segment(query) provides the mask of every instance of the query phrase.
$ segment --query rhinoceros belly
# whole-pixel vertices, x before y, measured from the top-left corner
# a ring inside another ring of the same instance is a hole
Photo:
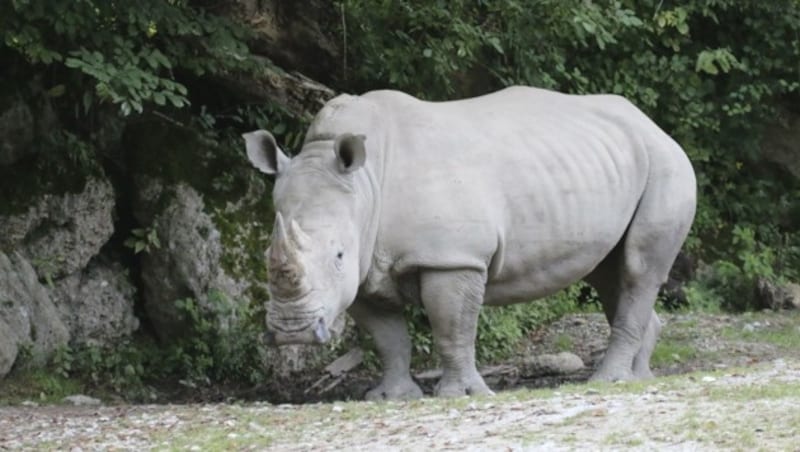
[[[586,276],[607,256],[624,235],[647,182],[649,161],[643,138],[653,126],[640,124],[639,114],[628,104],[612,98],[583,99],[528,90],[510,89],[495,95],[471,101],[440,104],[405,105],[404,130],[414,132],[401,134],[392,161],[393,172],[386,185],[388,195],[383,208],[384,231],[382,244],[396,260],[395,269],[399,274],[417,268],[473,268],[487,271],[486,304],[503,304],[526,301],[553,293]]]
[[[574,135],[566,141],[567,131],[559,135],[560,143],[544,140],[545,133],[527,141],[527,151],[536,158],[517,159],[511,164],[498,164],[503,175],[497,187],[502,212],[495,213],[503,220],[498,224],[498,245],[490,262],[486,298],[486,304],[508,304],[549,295],[586,276],[605,258],[621,239],[633,215],[646,181],[646,167],[639,151],[630,147],[624,137],[614,139],[602,134],[593,135],[593,124],[585,124],[583,135]]]

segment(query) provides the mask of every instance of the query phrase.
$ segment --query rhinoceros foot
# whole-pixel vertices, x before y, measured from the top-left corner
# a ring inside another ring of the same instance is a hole
[[[443,376],[434,390],[434,395],[438,397],[459,397],[467,395],[494,395],[494,391],[491,391],[477,372],[473,377],[465,378],[450,378]]]
[[[635,380],[644,378],[636,375],[629,369],[618,368],[614,369],[601,368],[590,377],[589,381],[604,381],[608,382],[627,381]]]
[[[409,378],[408,380],[396,381],[390,382],[384,381],[376,387],[368,391],[365,396],[365,400],[372,401],[395,400],[411,400],[423,398],[423,392],[415,382]]]

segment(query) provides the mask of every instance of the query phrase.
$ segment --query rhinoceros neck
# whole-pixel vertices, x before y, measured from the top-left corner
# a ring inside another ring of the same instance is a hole
[[[306,137],[306,143],[318,141],[332,140],[344,133],[366,136],[367,158],[363,168],[353,173],[357,198],[356,221],[360,234],[360,282],[364,282],[371,268],[379,230],[382,190],[387,159],[388,132],[381,107],[368,96],[341,95],[328,102],[316,116],[310,127]]]
[[[360,232],[360,267],[359,282],[363,283],[369,273],[376,244],[380,221],[380,203],[382,188],[384,155],[378,150],[370,153],[364,168],[355,174],[358,194],[356,210],[359,216],[358,221]]]

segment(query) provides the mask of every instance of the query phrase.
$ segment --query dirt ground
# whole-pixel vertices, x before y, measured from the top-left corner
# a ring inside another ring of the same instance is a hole
[[[356,372],[320,398],[339,401],[294,405],[259,401],[155,405],[47,406],[0,407],[0,450],[266,450],[420,450],[587,450],[800,450],[800,314],[796,312],[769,312],[739,316],[703,314],[665,315],[665,328],[653,359],[658,379],[620,384],[584,384],[593,364],[602,357],[608,328],[600,315],[571,315],[534,334],[518,356],[570,350],[582,358],[588,367],[568,375],[541,375],[525,379],[512,369],[486,379],[498,394],[488,398],[431,399],[399,403],[346,402],[371,385],[373,377]],[[420,382],[429,389],[433,379]],[[504,368],[514,369],[513,359]]]

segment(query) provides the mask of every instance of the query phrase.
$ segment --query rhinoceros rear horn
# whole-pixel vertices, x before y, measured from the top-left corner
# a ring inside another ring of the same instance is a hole
[[[303,231],[297,222],[293,219],[291,219],[289,227],[289,236],[291,240],[293,245],[302,250],[307,250],[310,245],[310,239],[307,234]]]
[[[334,148],[338,163],[339,170],[344,173],[350,173],[362,167],[366,161],[365,136],[346,133],[337,137],[334,143]]]

